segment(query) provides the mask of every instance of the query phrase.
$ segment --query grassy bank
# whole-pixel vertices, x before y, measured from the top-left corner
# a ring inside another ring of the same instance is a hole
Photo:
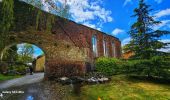
[[[115,76],[112,77],[112,81],[109,83],[105,84],[91,85],[87,85],[82,87],[82,91],[79,97],[73,97],[73,100],[75,99],[82,100],[97,100],[98,96],[99,98],[100,96],[101,100],[170,100],[170,82],[169,84],[161,83],[157,83],[149,81],[140,80],[132,78],[129,78],[123,75]]]
[[[14,75],[16,76],[9,75],[11,76],[7,75],[4,75],[0,74],[0,81],[3,81],[12,79],[22,77],[19,75]]]

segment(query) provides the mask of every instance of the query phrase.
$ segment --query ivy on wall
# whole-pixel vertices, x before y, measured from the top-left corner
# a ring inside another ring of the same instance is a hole
[[[10,39],[9,40],[10,31],[18,31],[23,30],[30,26],[34,26],[36,30],[43,29],[49,33],[51,31],[52,27],[55,22],[57,17],[56,17],[53,15],[48,13],[48,14],[41,10],[38,9],[42,9],[43,4],[42,3],[40,0],[2,0],[2,2],[0,2],[0,50],[5,47],[5,45]],[[62,17],[68,17],[68,10],[69,10],[67,6],[61,10]],[[57,7],[54,7],[52,0],[46,0],[46,3],[50,4],[53,9],[57,9]],[[35,4],[36,3],[35,7],[20,1],[24,1],[30,4],[33,3]]]

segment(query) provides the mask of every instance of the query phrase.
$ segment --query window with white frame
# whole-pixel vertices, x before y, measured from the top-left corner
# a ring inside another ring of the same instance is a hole
[[[104,56],[108,56],[108,50],[107,43],[106,39],[103,39],[103,46],[104,52]]]
[[[96,35],[93,35],[92,39],[92,43],[93,53],[96,58],[98,56],[97,43],[97,39]]]

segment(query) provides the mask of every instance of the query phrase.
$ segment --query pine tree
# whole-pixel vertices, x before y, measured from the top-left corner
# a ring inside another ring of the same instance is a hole
[[[131,17],[137,17],[137,21],[131,26],[130,34],[131,38],[131,40],[129,44],[127,44],[128,49],[133,52],[135,53],[135,58],[144,59],[149,59],[153,56],[166,54],[164,53],[166,52],[158,51],[158,50],[162,48],[165,48],[168,44],[169,43],[164,43],[160,41],[160,37],[164,35],[170,34],[170,32],[168,31],[154,30],[154,26],[161,24],[161,22],[159,21],[155,21],[154,16],[151,16],[150,13],[153,9],[150,9],[150,5],[148,5],[143,1],[145,0],[140,0],[138,8],[135,8],[134,11],[134,15]]]

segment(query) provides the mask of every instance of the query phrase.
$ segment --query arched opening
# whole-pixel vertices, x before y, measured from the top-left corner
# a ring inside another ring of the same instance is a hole
[[[11,75],[15,76],[16,75],[23,76],[30,75],[34,74],[41,73],[41,77],[44,78],[45,66],[45,52],[38,46],[34,44],[26,43],[15,43],[8,46],[6,46],[1,54],[1,61],[3,65],[1,68],[1,73],[5,74],[6,75]]]

